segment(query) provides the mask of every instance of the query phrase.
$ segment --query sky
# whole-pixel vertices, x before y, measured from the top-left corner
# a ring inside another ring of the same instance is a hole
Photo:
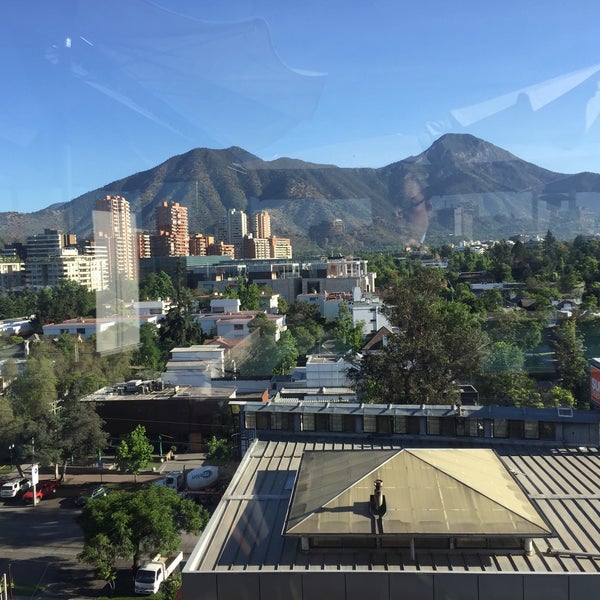
[[[422,152],[444,133],[470,133],[497,145],[530,162],[561,173],[600,172],[600,37],[600,4],[591,0],[565,1],[545,0],[491,2],[426,0],[410,4],[393,0],[307,0],[291,3],[275,0],[101,0],[3,0],[0,7],[0,66],[4,88],[0,98],[0,211],[30,212],[71,199],[198,147],[225,148],[237,145],[267,161],[284,156],[345,167],[381,167]]]

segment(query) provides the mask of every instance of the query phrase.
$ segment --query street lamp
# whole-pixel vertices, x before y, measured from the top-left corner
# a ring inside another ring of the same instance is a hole
[[[37,466],[35,462],[35,441],[33,436],[31,441],[32,445],[32,465],[31,472],[32,476],[33,492],[33,506],[35,507],[37,504],[37,491],[38,475],[38,471]]]
[[[10,459],[11,471],[13,467],[13,451],[15,447],[15,445],[13,442],[8,448],[10,456]]]

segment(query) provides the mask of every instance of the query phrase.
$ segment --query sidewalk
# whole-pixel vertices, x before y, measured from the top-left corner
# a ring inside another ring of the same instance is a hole
[[[105,468],[101,470],[93,466],[68,466],[66,472],[64,486],[74,485],[95,484],[121,483],[135,480],[139,483],[145,483],[159,479],[168,472],[188,470],[201,466],[206,462],[206,455],[202,453],[187,453],[189,454],[176,455],[174,459],[162,462],[154,471],[146,470],[136,476],[130,473],[124,473],[117,470],[112,461],[104,461]],[[55,472],[44,468],[40,475],[40,479],[53,478]],[[20,475],[15,467],[12,472],[6,474],[0,479],[9,479]],[[31,464],[22,465],[24,476],[29,477],[31,469]]]

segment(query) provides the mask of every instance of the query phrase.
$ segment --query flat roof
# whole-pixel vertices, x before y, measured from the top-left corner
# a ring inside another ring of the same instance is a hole
[[[184,572],[217,572],[306,571],[341,570],[458,572],[563,573],[600,573],[600,454],[598,448],[577,448],[517,446],[511,445],[495,446],[498,459],[519,484],[529,502],[533,503],[554,533],[551,537],[533,540],[533,555],[527,556],[521,552],[478,549],[435,549],[417,548],[415,561],[411,559],[409,549],[392,547],[378,549],[349,547],[330,549],[311,548],[310,552],[302,552],[299,538],[283,535],[293,490],[305,451],[330,452],[355,450],[380,450],[394,456],[404,445],[381,445],[357,441],[309,441],[299,438],[293,441],[257,441],[250,447],[184,568]],[[411,441],[410,446],[428,448],[428,444]]]

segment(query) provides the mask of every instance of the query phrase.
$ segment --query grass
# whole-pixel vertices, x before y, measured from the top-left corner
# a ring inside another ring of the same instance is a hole
[[[43,586],[32,584],[14,584],[14,587],[12,589],[12,595],[17,596],[34,597],[34,595],[38,593],[43,592]]]
[[[9,465],[0,465],[0,475],[8,474],[8,473],[12,472],[13,469],[14,468]]]

